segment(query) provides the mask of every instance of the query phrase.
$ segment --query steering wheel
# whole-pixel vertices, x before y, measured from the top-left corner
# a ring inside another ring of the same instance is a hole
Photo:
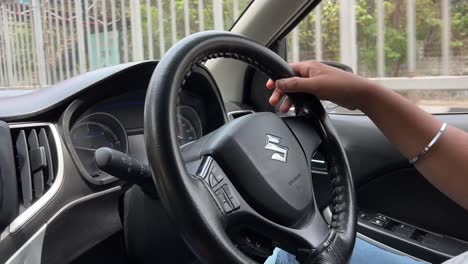
[[[207,31],[191,35],[178,42],[165,54],[155,69],[149,84],[145,105],[145,140],[149,163],[154,175],[154,180],[162,202],[172,220],[180,230],[185,241],[203,263],[256,263],[271,253],[272,248],[276,246],[295,254],[301,263],[346,263],[351,256],[356,234],[356,203],[352,178],[347,159],[326,111],[315,96],[303,94],[289,94],[299,114],[293,117],[280,117],[272,113],[256,113],[235,119],[196,141],[179,148],[176,131],[176,108],[179,92],[194,69],[212,58],[230,58],[242,61],[261,71],[274,80],[296,75],[289,65],[279,56],[267,48],[243,36],[227,32]],[[309,162],[320,144],[328,165],[332,189],[331,224],[325,222],[315,202]]]

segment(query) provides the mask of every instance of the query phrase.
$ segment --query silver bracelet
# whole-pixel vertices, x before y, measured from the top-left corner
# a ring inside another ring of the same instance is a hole
[[[430,149],[440,138],[445,131],[447,127],[447,124],[448,123],[444,122],[441,127],[437,134],[435,136],[425,148],[416,156],[413,159],[409,160],[410,164],[414,164],[415,163],[425,155]]]

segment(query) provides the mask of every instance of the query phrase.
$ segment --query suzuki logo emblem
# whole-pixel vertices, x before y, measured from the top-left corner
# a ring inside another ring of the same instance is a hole
[[[271,157],[272,160],[275,160],[287,163],[287,158],[288,148],[284,146],[280,145],[282,139],[279,137],[267,134],[266,137],[266,142],[265,149],[270,150],[274,152]]]

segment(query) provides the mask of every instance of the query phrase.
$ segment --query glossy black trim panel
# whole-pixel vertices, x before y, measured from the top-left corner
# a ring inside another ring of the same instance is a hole
[[[329,114],[332,122],[339,136],[348,158],[355,182],[357,187],[371,180],[379,175],[383,175],[393,170],[411,167],[407,159],[402,156],[368,117],[364,115],[353,115]],[[468,131],[468,114],[442,114],[434,116],[447,124]]]
[[[355,182],[357,187],[367,182],[374,176],[386,172],[388,169],[406,167],[410,164],[386,138],[370,120],[367,116],[359,115],[343,115],[329,114],[332,122],[339,136],[348,158]]]
[[[331,118],[347,154],[356,184],[358,203],[361,209],[376,211],[398,220],[403,223],[408,223],[430,233],[440,234],[444,237],[451,237],[467,241],[466,223],[468,212],[447,197],[430,184],[397,150],[378,129],[369,118],[363,115],[350,115],[330,114]],[[383,232],[377,227],[368,224],[364,225],[361,220],[358,231],[381,242],[426,260],[440,262],[453,255],[440,253],[433,249],[420,246],[414,246],[412,241],[399,238],[394,235]],[[434,116],[450,125],[466,131],[468,130],[468,114],[442,114]]]
[[[47,222],[47,226],[42,253],[42,263],[46,263],[50,264],[57,263],[69,263],[74,259],[108,237],[123,229],[119,212],[119,200],[123,192],[121,186],[116,187],[82,197],[70,202],[63,207],[53,216]]]

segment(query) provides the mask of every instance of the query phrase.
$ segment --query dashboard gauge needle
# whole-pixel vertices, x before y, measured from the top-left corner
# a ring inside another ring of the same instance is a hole
[[[96,150],[96,149],[81,147],[75,147],[75,149],[79,149],[89,151],[95,152]]]

